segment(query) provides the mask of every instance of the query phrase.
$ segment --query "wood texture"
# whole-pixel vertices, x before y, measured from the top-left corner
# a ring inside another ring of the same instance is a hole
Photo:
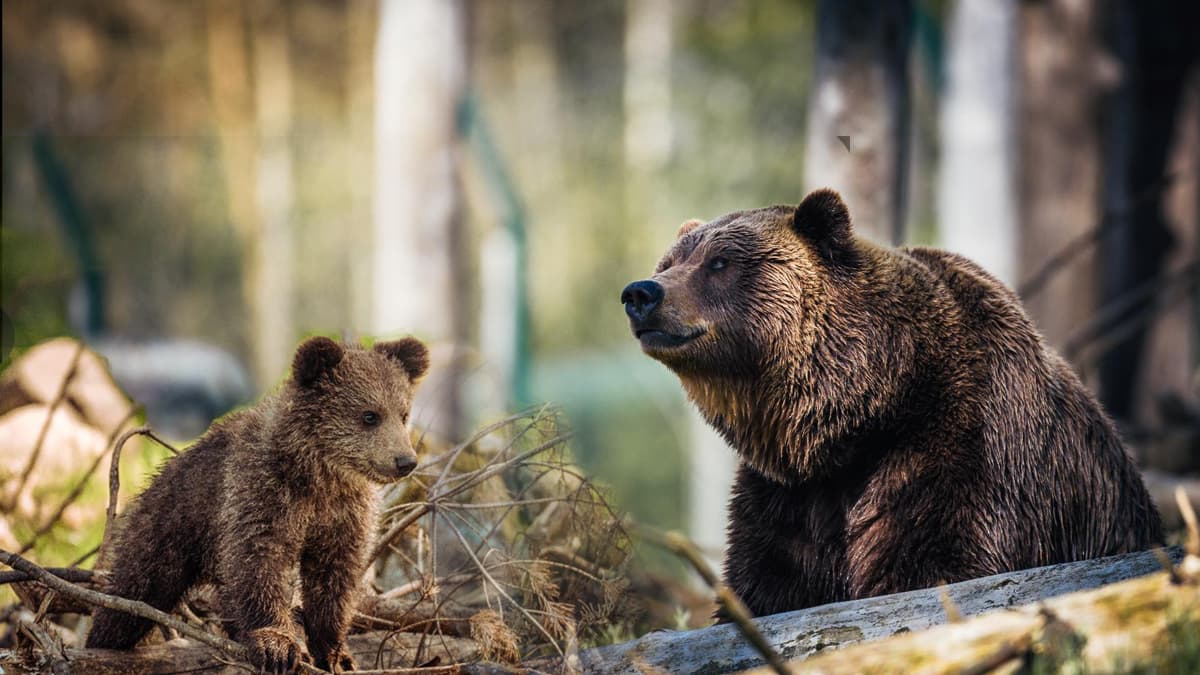
[[[1045,567],[965,581],[947,586],[823,606],[756,619],[761,634],[788,660],[809,657],[824,650],[936,626],[947,621],[943,599],[945,593],[965,618],[998,609],[1013,607],[1159,572],[1163,566],[1151,551]],[[653,633],[631,642],[589,650],[580,654],[581,662],[588,673],[633,673],[660,670],[666,672],[731,672],[764,665],[761,657],[731,625],[722,625],[691,631]],[[1183,553],[1177,549],[1167,551],[1176,563]]]

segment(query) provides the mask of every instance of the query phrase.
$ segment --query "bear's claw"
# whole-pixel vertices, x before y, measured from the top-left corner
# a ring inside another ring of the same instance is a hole
[[[319,668],[326,670],[332,673],[338,673],[356,670],[357,666],[355,661],[343,644],[329,649],[326,654],[320,654],[315,658],[314,665]]]
[[[292,633],[284,629],[272,627],[268,627],[248,631],[243,641],[247,648],[250,662],[267,673],[295,673],[301,662],[308,662],[309,658]]]

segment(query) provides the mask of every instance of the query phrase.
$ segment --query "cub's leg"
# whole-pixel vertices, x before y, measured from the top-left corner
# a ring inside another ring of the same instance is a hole
[[[106,591],[117,596],[146,603],[167,613],[177,605],[186,591],[197,582],[201,572],[198,545],[193,536],[194,530],[171,530],[170,514],[152,512],[147,508],[138,508],[127,516],[117,539],[112,568]],[[153,622],[116,610],[100,608],[93,614],[93,625],[86,642],[87,648],[130,649],[154,626]]]
[[[293,672],[307,656],[298,640],[297,629],[290,610],[293,593],[291,576],[299,557],[308,510],[295,501],[289,501],[288,490],[272,484],[268,473],[257,479],[255,473],[259,467],[245,466],[236,486],[230,490],[222,519],[219,558],[219,577],[222,583],[221,604],[223,613],[236,627],[235,638],[246,646],[251,663],[269,672]]]
[[[309,650],[317,667],[335,672],[355,669],[355,662],[343,644],[358,597],[358,588],[367,564],[373,519],[366,515],[375,513],[372,504],[364,504],[353,513],[348,504],[338,505],[344,512],[311,528],[301,560],[301,577],[303,601],[303,616]]]

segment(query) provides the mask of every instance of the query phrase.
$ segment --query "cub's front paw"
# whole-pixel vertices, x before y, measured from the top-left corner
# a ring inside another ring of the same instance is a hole
[[[334,673],[338,673],[355,670],[357,668],[356,663],[353,658],[347,650],[344,644],[343,644],[324,650],[315,651],[314,665],[319,668]]]
[[[302,661],[308,661],[307,655],[292,632],[280,627],[265,627],[246,632],[242,640],[247,648],[251,663],[268,673],[294,673]]]

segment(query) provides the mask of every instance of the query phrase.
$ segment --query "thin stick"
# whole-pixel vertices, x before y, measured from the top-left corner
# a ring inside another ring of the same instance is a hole
[[[66,597],[91,605],[112,609],[150,620],[160,625],[175,629],[180,634],[220,650],[241,660],[246,661],[247,653],[243,645],[202,631],[168,614],[143,603],[80,587],[65,580],[19,555],[0,549],[0,562],[26,575]]]
[[[1200,523],[1183,487],[1177,486],[1175,492],[1175,497],[1181,516],[1187,527],[1187,533],[1186,550],[1189,555],[1200,556]]]
[[[445,585],[454,584],[474,579],[476,575],[466,574],[452,574],[447,576],[434,579],[427,584],[423,577],[395,587],[379,595],[380,600],[385,600],[399,598],[421,590],[427,585],[433,587],[440,587]]]
[[[716,594],[717,598],[742,634],[767,662],[778,675],[788,675],[789,672],[782,658],[762,635],[752,621],[749,610],[738,596],[718,578],[695,545],[683,535],[677,532],[662,532],[646,526],[631,523],[630,530],[643,539],[668,550],[686,560]]]
[[[565,655],[555,639],[542,624],[538,621],[519,603],[515,601],[491,575],[484,564],[478,558],[459,530],[451,525],[450,530],[454,533],[464,549],[477,567],[484,578],[491,583],[498,593],[507,600],[535,626],[548,640],[561,657]]]
[[[76,568],[86,560],[97,554],[99,551],[100,546],[98,544],[90,550],[77,558],[67,566],[70,568]]]
[[[396,537],[411,525],[434,509],[437,504],[479,484],[506,469],[513,464],[550,449],[570,439],[571,433],[566,433],[557,436],[524,453],[471,475],[472,480],[463,482],[432,498],[423,506],[413,511],[391,528],[380,538],[371,555],[370,560],[376,560],[386,551]]]
[[[46,520],[25,545],[18,551],[18,555],[23,555],[33,548],[40,537],[44,535],[58,523],[67,508],[77,500],[87,486],[103,458],[108,452],[107,448],[111,446],[113,438],[116,434],[133,416],[136,412],[136,408],[131,408],[127,414],[111,433],[105,450],[97,455],[88,469],[51,517]]]
[[[1130,215],[1144,203],[1158,197],[1175,182],[1182,178],[1184,182],[1195,180],[1197,175],[1189,175],[1181,170],[1166,174],[1134,195],[1124,204],[1111,207],[1102,214],[1100,222],[1094,227],[1070,240],[1056,252],[1046,259],[1037,271],[1018,285],[1017,292],[1020,297],[1027,300],[1040,292],[1050,279],[1065,269],[1068,262],[1077,255],[1083,253],[1101,240],[1120,220]]]
[[[22,556],[35,546],[39,538],[46,534],[57,524],[67,508],[75,502],[87,486],[107,452],[101,452],[95,458],[85,473],[60,505],[54,514],[45,521],[25,544],[21,548],[17,553]]]
[[[71,666],[64,653],[62,643],[53,638],[36,622],[41,620],[37,619],[33,623],[17,620],[17,627],[36,643],[50,659],[49,669],[54,675],[71,673]]]
[[[1154,302],[1150,302],[1177,284],[1184,285],[1194,283],[1200,268],[1200,261],[1191,260],[1175,270],[1163,273],[1128,290],[1098,309],[1085,325],[1074,331],[1064,340],[1063,353],[1069,357],[1075,355],[1106,332],[1111,331],[1119,319],[1122,323],[1130,319],[1126,314],[1138,315],[1153,311]]]
[[[55,567],[53,568],[43,568],[46,573],[72,583],[88,583],[94,580],[94,571],[69,567],[65,568]],[[0,572],[0,585],[38,580],[37,577],[18,571],[11,572]]]
[[[120,458],[124,446],[129,439],[136,435],[144,436],[153,440],[174,454],[179,455],[178,450],[155,434],[149,426],[143,426],[130,430],[122,435],[113,446],[109,478],[109,498],[106,512],[105,529],[101,545],[102,549],[109,541],[113,531],[113,526],[116,516],[117,504],[120,486]]]
[[[33,449],[14,491],[11,495],[6,510],[11,510],[25,487],[36,465],[55,413],[66,397],[67,391],[71,382],[75,376],[78,365],[85,347],[82,342],[78,342],[76,349],[56,396],[49,407],[46,419],[41,428]]]

